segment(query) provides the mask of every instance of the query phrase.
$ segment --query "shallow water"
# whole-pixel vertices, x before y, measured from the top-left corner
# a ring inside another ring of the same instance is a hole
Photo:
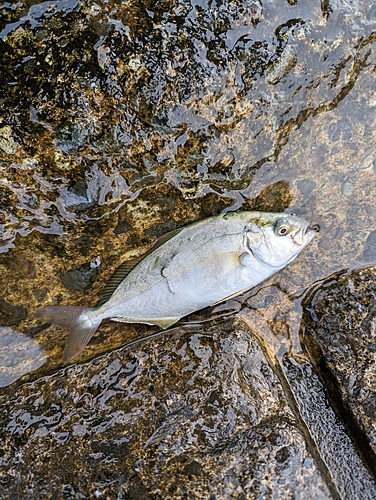
[[[289,210],[321,226],[320,234],[288,268],[243,296],[189,318],[190,322],[201,321],[232,311],[246,321],[271,359],[307,361],[299,336],[303,302],[306,291],[337,271],[376,263],[375,209],[376,163],[375,73],[376,6],[363,2],[251,1],[247,2],[179,0],[154,4],[110,1],[92,4],[66,0],[61,2],[20,2],[1,6],[0,45],[0,112],[0,282],[2,286],[0,318],[4,340],[14,331],[45,350],[47,359],[23,347],[17,354],[17,363],[5,361],[0,374],[0,386],[6,386],[22,376],[21,383],[58,371],[66,332],[47,328],[33,319],[35,308],[51,304],[95,304],[107,280],[120,263],[147,250],[159,235],[193,221],[238,208],[274,211]],[[85,361],[157,331],[148,327],[104,324],[80,359]]]
[[[374,228],[375,208],[374,66],[372,8],[359,3],[339,2],[324,9],[323,4],[275,2],[240,4],[207,2],[184,2],[152,8],[108,2],[91,7],[68,1],[55,4],[49,2],[3,6],[2,44],[9,56],[4,62],[1,139],[2,247],[1,272],[5,298],[13,306],[27,306],[27,320],[20,324],[17,313],[6,324],[33,330],[32,313],[37,305],[49,303],[94,303],[101,288],[119,263],[146,250],[158,235],[196,219],[233,209],[290,210],[321,226],[321,234],[293,264],[261,288],[274,308],[279,301],[279,282],[288,296],[300,296],[310,285],[339,269],[359,267],[375,261],[374,247],[366,243]]]

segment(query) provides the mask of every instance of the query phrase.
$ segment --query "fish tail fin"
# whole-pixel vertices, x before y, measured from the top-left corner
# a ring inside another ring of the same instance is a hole
[[[49,306],[40,309],[35,313],[37,317],[55,325],[61,326],[69,328],[70,332],[67,339],[63,355],[63,361],[67,362],[78,356],[85,348],[101,322],[95,315],[90,313],[96,311],[92,308],[69,306]]]

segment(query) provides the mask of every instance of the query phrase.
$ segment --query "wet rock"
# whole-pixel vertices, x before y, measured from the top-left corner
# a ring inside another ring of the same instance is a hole
[[[25,278],[35,278],[35,266],[33,261],[29,260],[25,254],[21,253],[17,254],[12,252],[11,254],[0,255],[0,266],[4,266],[5,270],[20,277]]]
[[[315,448],[328,472],[327,485],[333,485],[334,495],[340,498],[348,498],[360,500],[373,500],[376,495],[376,484],[374,479],[375,473],[369,454],[358,447],[359,435],[352,434],[350,438],[348,422],[343,422],[343,415],[338,410],[338,405],[333,404],[333,399],[328,400],[328,377],[324,376],[320,379],[317,372],[309,361],[304,356],[294,360],[286,353],[281,360],[281,367],[287,380],[300,416],[304,422],[312,439],[315,443]]]
[[[258,195],[249,208],[254,210],[270,212],[282,212],[291,205],[292,196],[291,191],[288,183],[284,181],[280,181],[266,188]]]
[[[17,152],[18,146],[13,137],[12,136],[12,131],[11,127],[7,126],[0,128],[0,148],[6,153],[10,154],[14,154]]]
[[[366,241],[365,242],[363,253],[363,258],[367,261],[372,261],[376,260],[376,230],[375,230],[368,234]]]
[[[2,171],[0,182],[0,252],[21,251],[30,265],[0,266],[5,316],[17,317],[14,307],[28,303],[28,310],[47,304],[97,303],[97,291],[90,292],[100,262],[105,272],[98,275],[98,291],[123,260],[144,253],[161,233],[213,214],[247,205],[262,209],[298,211],[322,227],[322,235],[274,284],[296,297],[307,285],[360,258],[373,263],[376,255],[371,237],[363,247],[366,236],[374,231],[374,157],[375,105],[374,2],[309,2],[209,1],[129,2],[60,2],[5,2],[1,8],[0,148]],[[59,371],[64,333],[36,327],[31,314],[21,327],[48,348],[49,362],[42,374],[29,374],[33,384],[13,388],[6,409],[11,418],[2,421],[1,430],[11,448],[2,485],[11,484],[6,496],[75,498],[86,497],[159,498],[186,496],[229,498],[302,496],[309,499],[326,495],[310,453],[301,447],[302,433],[283,399],[285,390],[266,390],[266,401],[272,401],[269,422],[265,402],[248,394],[271,373],[267,361],[261,375],[253,356],[247,354],[251,368],[236,364],[237,354],[223,354],[216,339],[214,388],[207,398],[209,370],[190,355],[182,373],[175,343],[150,344],[157,352],[139,350],[115,352],[82,366]],[[375,494],[349,450],[351,442],[339,432],[330,432],[336,421],[314,383],[311,364],[297,371],[294,358],[284,373],[303,403],[297,411],[310,426],[309,450],[319,443],[323,471],[327,465],[326,485],[335,477],[335,494],[363,500]],[[123,345],[130,331],[135,339],[149,330],[141,326],[122,328],[109,323],[102,326],[81,359],[89,359]],[[271,320],[270,327],[276,339],[293,337],[290,323]],[[375,398],[371,392],[364,397],[364,416],[373,419]],[[239,418],[233,433],[229,427],[231,407]],[[358,489],[349,470],[366,486]],[[278,297],[268,282],[268,297]],[[171,381],[162,379],[171,365]],[[26,468],[37,457],[34,472]],[[161,433],[150,443],[154,430]]]
[[[346,197],[352,196],[354,192],[355,184],[354,180],[350,179],[348,179],[344,181],[341,187],[341,193]]]
[[[67,210],[72,211],[81,211],[86,209],[94,205],[95,200],[93,200],[88,192],[88,186],[86,182],[82,180],[79,180],[72,186],[66,191],[65,198],[65,203]]]
[[[277,161],[292,132],[310,119],[334,110],[353,91],[357,81],[372,63],[373,27],[367,20],[373,18],[372,3],[354,2],[350,16],[345,1],[323,8],[294,1],[264,5],[259,1],[223,1],[219,7],[205,0],[200,4],[187,0],[153,4],[144,1],[130,6],[117,2],[100,0],[93,6],[74,1],[52,5],[41,2],[30,5],[20,2],[3,6],[0,42],[3,72],[0,89],[3,118],[0,124],[0,151],[5,155],[3,192],[9,190],[12,200],[1,215],[7,230],[2,247],[5,252],[18,234],[23,236],[34,231],[62,234],[69,224],[101,216],[135,198],[142,189],[162,183],[177,187],[184,197],[199,199],[213,190],[221,193],[248,188],[253,177],[262,166]],[[363,131],[354,118],[365,122],[370,131],[374,130],[373,119],[365,116],[363,95],[356,95],[350,113],[332,118],[326,139],[317,142],[339,148],[361,136]],[[310,155],[310,148],[302,147],[298,157],[303,166]],[[359,83],[366,96],[373,95],[366,83]],[[312,124],[316,132],[321,125]]]
[[[0,297],[0,325],[7,326],[15,326],[19,324],[23,320],[27,317],[28,313],[27,309],[25,307],[17,305],[13,305],[7,302],[4,298]]]
[[[315,364],[319,367],[332,399],[339,412],[366,458],[371,469],[375,472],[376,448],[376,361],[376,267],[370,267],[350,272],[336,273],[320,286],[314,289],[305,302],[304,325],[304,341]]]
[[[80,266],[76,266],[62,275],[61,280],[66,288],[73,291],[86,292],[90,290],[97,277],[99,273],[99,268],[94,264],[90,262]]]
[[[311,449],[320,460],[323,472],[326,473],[327,483],[336,498],[348,498],[360,500],[371,500],[376,497],[376,484],[374,477],[363,462],[361,454],[348,434],[348,426],[344,425],[328,397],[327,376],[320,380],[317,370],[302,351],[300,342],[294,349],[294,329],[298,333],[301,327],[302,307],[289,297],[281,290],[278,297],[271,300],[270,292],[266,286],[251,297],[253,308],[258,304],[257,313],[242,310],[238,313],[251,329],[256,332],[266,352],[271,353],[269,360],[284,382],[285,394],[301,420],[314,445]]]
[[[327,499],[331,496],[312,457],[306,447],[304,435],[286,400],[282,386],[267,362],[262,351],[244,324],[226,320],[213,325],[205,330],[194,328],[180,329],[171,337],[148,342],[142,347],[122,348],[83,365],[73,365],[56,373],[20,387],[1,399],[0,424],[3,455],[1,461],[1,481],[5,484],[8,497],[17,494],[25,500],[70,494],[71,498],[102,496],[113,498],[250,498],[255,496],[281,498],[293,495],[304,498]]]
[[[44,300],[47,294],[47,288],[43,288],[41,289],[35,289],[33,292],[33,294],[37,301],[40,302]]]
[[[132,231],[132,227],[127,221],[121,220],[118,223],[118,224],[114,230],[114,234],[122,234],[128,231]]]
[[[304,180],[297,181],[296,185],[302,195],[306,196],[312,193],[316,186],[316,182],[310,179],[302,179]]]

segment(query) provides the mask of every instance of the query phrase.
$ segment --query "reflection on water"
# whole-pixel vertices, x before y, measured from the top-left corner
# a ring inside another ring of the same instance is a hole
[[[0,387],[6,387],[26,374],[35,370],[42,366],[47,360],[46,354],[39,344],[31,338],[8,327],[0,327]]]

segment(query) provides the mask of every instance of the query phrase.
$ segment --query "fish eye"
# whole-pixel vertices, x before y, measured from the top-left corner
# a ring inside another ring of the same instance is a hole
[[[290,226],[283,221],[279,221],[275,226],[275,233],[279,236],[283,236],[287,235],[290,231]]]
[[[277,233],[280,235],[285,235],[288,231],[288,230],[287,226],[283,226],[279,228],[278,227]]]

